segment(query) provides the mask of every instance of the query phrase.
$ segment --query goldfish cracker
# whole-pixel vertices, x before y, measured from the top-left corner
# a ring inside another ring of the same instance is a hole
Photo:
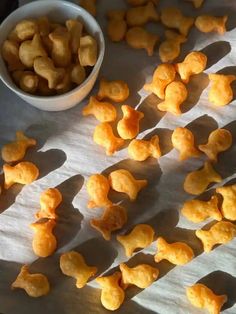
[[[204,162],[204,167],[199,170],[191,172],[186,176],[184,183],[184,189],[187,193],[195,195],[198,195],[204,192],[207,188],[210,183],[214,182],[219,183],[217,182],[221,182],[222,178],[214,169],[209,161]]]
[[[81,65],[84,66],[93,66],[96,64],[98,55],[98,49],[96,40],[91,36],[89,35],[87,35],[80,38],[80,46],[78,52],[78,57]]]
[[[110,185],[112,189],[118,192],[124,193],[128,195],[131,201],[135,201],[140,190],[147,186],[147,180],[136,180],[130,172],[124,169],[120,169],[114,171],[110,173],[109,178]]]
[[[202,5],[204,1],[205,0],[185,0],[191,2],[193,3],[191,4],[193,4],[195,8],[200,8]]]
[[[211,83],[211,86],[208,97],[210,102],[216,106],[224,106],[230,103],[233,99],[233,91],[230,85],[232,82],[236,80],[236,76],[234,75],[213,74],[209,74],[209,79]]]
[[[126,36],[126,41],[129,46],[135,49],[145,49],[147,52],[148,56],[152,56],[153,55],[155,46],[159,40],[159,36],[151,33],[144,29],[144,28],[135,26],[137,27],[132,27],[127,31]]]
[[[17,288],[24,289],[29,296],[34,297],[40,297],[48,294],[50,290],[50,285],[46,276],[40,273],[34,274],[29,273],[29,269],[27,265],[23,265],[21,268],[20,272],[17,277],[15,281],[11,284],[11,289],[15,289]]]
[[[135,139],[131,141],[128,147],[128,153],[130,158],[137,161],[143,161],[150,157],[157,158],[157,159],[161,156],[161,152],[159,144],[159,136],[155,135],[149,140],[143,140]]]
[[[221,17],[217,17],[208,15],[200,15],[202,16],[198,16],[195,21],[195,25],[198,30],[204,33],[214,32],[214,31],[223,36],[226,31],[226,25],[225,25],[228,19],[228,16],[226,15]]]
[[[65,74],[63,80],[56,86],[56,90],[57,94],[63,94],[71,90],[73,85],[72,80],[73,77],[73,81],[79,81],[78,77],[80,76],[78,75],[75,76],[75,74],[78,74],[77,71],[75,71],[76,66],[72,67],[70,67],[65,70]],[[81,67],[80,64],[79,67]]]
[[[123,263],[119,265],[119,267],[122,273],[122,283],[125,285],[134,285],[138,287],[139,288],[144,289],[148,287],[158,278],[159,274],[159,270],[147,264],[141,264],[135,267],[131,268],[126,265],[126,264]]]
[[[93,138],[94,142],[99,145],[105,147],[107,156],[110,156],[114,154],[117,150],[124,145],[125,141],[121,138],[115,136],[113,132],[113,130],[110,124],[106,122],[102,123],[97,126],[96,127],[94,131]]]
[[[236,184],[234,184],[232,185],[220,187],[216,189],[216,192],[222,195],[223,199],[223,202],[221,207],[221,211],[223,215],[223,217],[229,220],[236,221]]]
[[[50,23],[48,18],[46,17],[48,16],[42,16],[38,18],[37,21],[40,36],[45,37],[43,36],[48,36],[50,32]]]
[[[122,102],[126,100],[129,96],[130,93],[129,88],[126,82],[119,80],[117,80],[109,81],[105,79],[101,79],[98,93],[97,98],[98,100],[102,100],[106,98],[112,101],[117,102]]]
[[[107,32],[110,39],[114,42],[118,42],[124,39],[127,29],[127,24],[125,20],[126,11],[124,10],[110,10],[107,15],[108,19]]]
[[[140,6],[128,9],[126,14],[126,18],[128,26],[132,27],[135,26],[141,26],[147,23],[152,21],[155,22],[159,21],[159,16],[154,5],[150,0],[146,5],[142,6]]]
[[[197,149],[195,146],[195,142],[193,133],[188,129],[183,127],[177,127],[172,134],[172,138],[171,138],[173,146],[173,147],[179,151],[179,160],[181,161],[185,160],[189,158],[196,157],[196,158],[200,156],[201,154]]]
[[[34,72],[30,71],[24,71],[20,77],[19,86],[24,92],[32,94],[35,94],[38,88],[39,78]]]
[[[91,14],[91,15],[96,16],[96,0],[80,0],[79,5],[82,7]]]
[[[154,258],[157,263],[163,260],[167,260],[171,263],[175,265],[181,266],[186,264],[190,262],[194,257],[194,253],[191,247],[186,244],[182,242],[169,243],[161,237],[160,236],[157,240],[157,245],[158,251]]]
[[[217,158],[218,154],[225,151],[231,147],[232,143],[232,137],[231,132],[225,129],[217,129],[212,132],[211,132],[209,136],[208,141],[205,145],[199,145],[199,149],[206,154],[209,159],[214,162],[217,162]]]
[[[37,74],[48,81],[48,86],[51,90],[52,89],[56,88],[57,85],[62,82],[63,79],[66,72],[65,69],[61,68],[56,68],[53,63],[53,62],[50,58],[46,57],[39,57],[34,60],[34,69]]]
[[[33,163],[29,162],[21,162],[13,166],[11,166],[7,164],[4,164],[3,167],[4,177],[5,175],[4,187],[5,189],[9,189],[10,187],[16,183],[24,185],[30,184],[36,180],[38,180],[37,179],[39,175],[39,171],[38,169]]]
[[[16,133],[16,137],[15,141],[6,144],[2,147],[1,154],[3,160],[8,163],[15,162],[22,160],[24,157],[27,149],[36,145],[36,140],[32,138],[27,137],[22,131],[17,131]]]
[[[80,39],[82,35],[83,25],[80,21],[71,19],[66,21],[66,26],[70,35],[70,46],[73,54],[77,54],[80,44]]]
[[[124,302],[125,294],[123,290],[120,286],[119,284],[121,277],[121,273],[117,271],[118,272],[116,272],[109,276],[105,276],[96,278],[96,280],[101,287],[102,290],[101,295],[101,302],[104,307],[108,310],[113,311],[117,310],[122,304]]]
[[[90,221],[90,225],[94,228],[100,232],[105,240],[110,240],[111,238],[111,233],[114,231],[121,229],[127,221],[127,214],[125,208],[121,206],[117,205],[112,205],[108,207],[106,207],[104,212],[100,219],[91,219]]]
[[[55,212],[56,208],[61,204],[62,200],[62,196],[59,190],[55,188],[50,188],[42,192],[42,193],[40,197],[40,211],[35,215],[37,219],[43,218],[56,219],[57,217],[56,213]]]
[[[115,106],[110,103],[106,102],[100,102],[93,96],[91,96],[89,100],[89,103],[84,107],[82,112],[83,116],[94,115],[94,116],[98,121],[103,122],[110,122],[115,121],[117,116],[117,112]]]
[[[129,234],[125,235],[118,235],[117,237],[117,241],[118,241],[123,245],[127,257],[131,257],[133,254],[135,250],[140,248],[142,249],[148,247],[153,241],[154,235],[155,233],[153,229],[150,225],[144,224],[137,224]]]
[[[26,19],[21,21],[16,25],[15,30],[16,36],[22,41],[28,40],[33,38],[35,34],[39,32],[39,28],[36,20],[30,19]]]
[[[132,139],[138,135],[139,131],[139,122],[144,116],[143,112],[139,111],[138,111],[127,105],[122,105],[121,109],[123,113],[123,118],[118,122],[117,126],[117,130],[120,137],[124,139]]]
[[[197,223],[205,221],[209,217],[218,221],[222,221],[222,215],[219,209],[217,196],[212,196],[210,200],[208,201],[203,201],[195,199],[193,200],[186,201],[183,206],[181,210],[182,215],[190,221]]]
[[[201,241],[203,245],[204,251],[208,253],[209,252],[211,251],[213,247],[217,244],[226,244],[232,240],[236,235],[236,227],[233,223],[225,221],[221,221],[216,223],[208,230],[196,230],[195,234]]]
[[[25,67],[21,61],[19,57],[19,44],[16,42],[12,40],[5,40],[3,43],[1,50],[2,56],[3,58],[6,62],[8,66],[8,70],[10,71],[23,70]]]
[[[76,287],[79,288],[83,288],[91,277],[95,275],[97,271],[97,267],[94,267],[88,266],[84,259],[84,257],[79,253],[75,251],[71,251],[65,253],[61,255],[60,260],[60,268],[63,274],[72,277],[76,279]]]
[[[33,67],[34,61],[37,57],[47,57],[47,53],[46,50],[45,50],[39,34],[35,34],[32,40],[28,40],[21,43],[19,50],[19,57],[21,61],[26,67],[31,68]]]
[[[185,86],[182,82],[178,81],[173,81],[173,82],[169,84],[166,88],[165,93],[165,100],[157,105],[157,108],[161,111],[166,111],[171,113],[175,115],[179,115],[182,113],[180,109],[180,107],[185,100],[186,100],[188,96],[188,92]]]
[[[101,207],[108,207],[108,206],[112,205],[112,203],[108,198],[108,194],[110,189],[110,185],[108,179],[104,176],[100,174],[95,174],[90,176],[88,180],[86,185],[87,191],[90,197],[90,201],[89,201],[87,206],[88,208]]]
[[[71,75],[71,81],[77,84],[78,85],[82,84],[82,83],[86,78],[86,72],[84,67],[78,63],[77,64],[72,66]]]
[[[127,0],[128,4],[132,5],[133,6],[138,6],[143,5],[150,1],[154,4],[156,5],[158,4],[158,0]]]
[[[177,63],[176,66],[176,70],[179,74],[181,78],[181,79],[184,83],[188,83],[191,76],[194,75],[202,73],[205,69],[207,64],[207,56],[201,52],[197,51],[192,51],[194,52],[191,52],[187,55],[182,63]]]
[[[188,34],[191,27],[193,26],[194,22],[194,18],[190,17],[187,17],[182,14],[181,10],[176,7],[167,7],[161,10],[161,21],[166,27],[171,28],[177,29],[180,33],[186,37]]]
[[[53,254],[56,249],[57,245],[57,241],[56,238],[52,232],[56,224],[55,220],[53,219],[49,219],[47,220],[39,221],[30,225],[34,232],[34,236],[32,244],[33,250],[35,254],[36,255],[40,257],[47,257]]]
[[[210,314],[220,314],[221,309],[224,303],[227,302],[227,296],[225,295],[215,295],[213,291],[203,284],[197,283],[190,287],[187,287],[186,290],[187,297],[191,304],[196,307],[202,309],[206,309],[209,313]]]
[[[150,83],[145,84],[144,87],[145,90],[153,93],[161,99],[165,99],[165,90],[168,85],[172,82],[174,81],[176,73],[174,66],[170,64],[160,64],[155,70],[153,76],[152,82]]]
[[[18,70],[13,72],[12,73],[12,77],[15,83],[24,91],[33,94],[37,90],[39,81],[39,77],[32,71],[26,71]]]
[[[70,65],[71,61],[71,56],[70,39],[70,35],[68,31],[63,31],[56,29],[54,32],[50,33],[49,37],[53,44],[52,49],[52,54],[51,52],[52,59],[56,67],[66,67]]]
[[[184,36],[174,31],[170,30],[166,30],[165,33],[166,40],[161,43],[159,47],[159,55],[162,62],[171,62],[175,59],[180,55],[180,48],[181,44],[186,42],[187,38]]]

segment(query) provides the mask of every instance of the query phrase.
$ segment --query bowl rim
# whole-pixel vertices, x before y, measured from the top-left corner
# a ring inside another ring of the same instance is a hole
[[[36,99],[44,101],[60,99],[66,98],[71,96],[87,85],[90,80],[97,72],[101,66],[104,58],[105,52],[105,41],[103,32],[100,26],[94,17],[88,12],[83,8],[76,4],[67,1],[61,0],[40,0],[31,2],[19,7],[6,17],[0,25],[0,33],[4,27],[8,25],[13,16],[17,15],[18,12],[23,10],[26,7],[32,7],[32,9],[41,5],[46,6],[49,4],[54,4],[63,6],[68,6],[73,8],[82,12],[82,16],[86,15],[91,19],[92,19],[95,24],[100,35],[100,43],[98,59],[91,72],[85,80],[78,86],[68,92],[60,95],[44,96],[38,95],[34,95],[27,93],[22,90],[12,81],[12,85],[9,84],[3,77],[0,70],[0,77],[6,86],[14,92],[25,97],[29,99]],[[0,57],[2,60],[7,72],[12,80],[10,73],[7,68],[5,63],[0,52]]]

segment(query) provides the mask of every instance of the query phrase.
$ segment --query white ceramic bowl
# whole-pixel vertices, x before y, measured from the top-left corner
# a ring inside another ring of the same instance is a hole
[[[99,53],[97,62],[92,71],[85,81],[81,85],[67,93],[57,96],[51,96],[47,97],[30,95],[30,94],[24,92],[15,85],[10,76],[6,66],[0,53],[0,78],[11,90],[28,103],[39,109],[49,111],[60,111],[68,109],[80,103],[89,93],[93,87],[97,78],[104,56],[105,48],[105,44],[102,30],[94,18],[86,11],[82,8],[69,2],[54,0],[42,0],[40,1],[36,1],[23,6],[17,9],[4,20],[0,27],[0,48],[10,32],[18,22],[26,18],[35,18],[46,15],[53,21],[63,23],[68,19],[75,19],[77,18],[82,21],[88,33],[95,37],[98,43]]]

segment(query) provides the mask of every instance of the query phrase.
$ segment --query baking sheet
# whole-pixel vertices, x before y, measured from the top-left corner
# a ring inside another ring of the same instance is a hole
[[[116,269],[120,262],[128,261],[114,236],[110,242],[103,240],[98,233],[89,226],[90,218],[100,216],[102,210],[85,208],[88,198],[84,183],[92,173],[108,173],[114,169],[123,168],[129,169],[137,178],[146,178],[149,182],[148,187],[141,192],[136,202],[132,203],[114,192],[111,196],[114,201],[119,201],[127,208],[129,220],[123,232],[131,228],[138,223],[149,223],[154,227],[157,235],[161,235],[170,241],[185,241],[192,246],[196,254],[195,259],[184,267],[174,267],[164,261],[158,265],[161,278],[146,290],[131,288],[123,305],[116,313],[196,314],[201,312],[191,306],[185,296],[185,287],[199,281],[206,283],[218,293],[228,293],[229,301],[224,308],[224,313],[231,314],[236,313],[236,268],[235,257],[236,239],[226,245],[217,247],[209,254],[202,254],[200,245],[194,235],[195,226],[179,215],[179,210],[184,201],[192,198],[183,191],[183,181],[187,173],[196,169],[202,165],[204,158],[178,163],[178,153],[171,148],[170,141],[171,131],[178,126],[187,126],[195,133],[197,143],[205,143],[210,131],[223,126],[232,132],[234,139],[233,147],[220,157],[216,168],[225,180],[218,185],[236,181],[236,101],[223,108],[214,108],[207,102],[208,86],[207,74],[202,74],[192,79],[188,86],[189,98],[182,107],[185,113],[178,117],[156,111],[157,98],[152,95],[148,96],[142,89],[143,84],[150,79],[152,72],[159,63],[158,49],[152,57],[148,57],[144,51],[131,50],[125,43],[113,44],[106,40],[107,48],[100,76],[112,79],[124,79],[129,85],[132,93],[126,103],[142,110],[145,114],[141,127],[140,138],[154,134],[159,134],[163,156],[157,161],[152,159],[142,163],[130,161],[125,148],[112,157],[106,157],[102,149],[93,143],[92,136],[96,121],[92,118],[82,118],[81,110],[86,101],[74,108],[65,112],[53,113],[42,112],[25,103],[0,83],[0,146],[13,139],[16,130],[20,129],[38,140],[38,146],[27,153],[25,160],[32,161],[38,165],[41,173],[40,178],[29,186],[21,187],[16,185],[0,198],[0,313],[7,314],[44,314],[109,313],[100,304],[100,290],[93,280],[85,288],[78,290],[74,284],[74,280],[61,274],[58,261],[61,253],[73,249],[83,253],[89,264],[97,266],[100,274]],[[222,71],[226,73],[236,74],[236,2],[232,0],[217,1],[207,0],[203,8],[195,11],[190,4],[184,1],[160,1],[160,8],[171,4],[180,6],[184,13],[192,15],[203,13],[229,15],[228,32],[222,37],[216,34],[202,34],[193,28],[178,60],[182,60],[189,50],[203,50],[209,58],[207,73]],[[31,245],[33,233],[28,225],[35,220],[34,215],[38,209],[40,194],[45,188],[57,186],[63,194],[63,203],[58,210],[59,218],[55,231],[58,241],[58,249],[53,256],[46,258],[38,258],[33,254]],[[37,299],[30,298],[21,290],[11,292],[10,287],[23,263],[30,264],[31,272],[41,272],[47,275],[51,285],[51,291],[48,296]],[[98,20],[104,29],[106,22],[103,14],[109,9],[125,7],[125,1],[98,0]],[[149,248],[137,253],[130,261],[130,265],[146,262],[154,265],[152,256],[156,251],[154,242]],[[147,27],[163,37],[163,28],[158,24],[151,24]],[[216,185],[213,185],[202,197],[207,198],[212,194]],[[92,93],[96,93],[97,84]],[[197,226],[202,227],[206,222]]]

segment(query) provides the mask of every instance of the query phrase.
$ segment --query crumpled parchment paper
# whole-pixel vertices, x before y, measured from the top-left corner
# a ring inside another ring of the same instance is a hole
[[[178,154],[170,145],[171,131],[178,126],[188,126],[194,133],[198,144],[206,141],[210,132],[218,127],[224,127],[232,132],[234,139],[232,148],[220,156],[216,168],[224,179],[219,185],[235,181],[236,173],[236,102],[221,108],[215,108],[208,102],[207,97],[209,88],[207,74],[213,72],[236,73],[236,2],[232,0],[217,1],[207,0],[201,10],[196,10],[187,1],[161,0],[159,8],[172,4],[180,6],[185,14],[195,15],[205,13],[218,15],[229,14],[228,31],[223,37],[216,34],[202,34],[194,28],[190,32],[187,43],[183,45],[181,55],[177,61],[181,61],[190,50],[200,50],[206,53],[209,59],[206,73],[193,77],[188,87],[189,97],[182,108],[185,113],[179,117],[157,111],[156,106],[159,99],[142,91],[143,84],[150,79],[153,71],[160,61],[157,48],[153,57],[148,57],[144,51],[131,50],[125,43],[113,44],[106,39],[106,53],[100,76],[112,79],[123,79],[130,85],[131,95],[126,103],[146,113],[141,125],[140,138],[154,134],[159,134],[163,156],[157,161],[151,159],[142,163],[128,160],[127,149],[123,149],[112,157],[106,157],[102,148],[93,143],[92,136],[96,123],[95,119],[81,117],[81,109],[88,99],[71,110],[55,113],[42,112],[25,103],[0,82],[0,146],[13,139],[15,131],[20,129],[38,140],[37,149],[30,149],[24,160],[33,161],[38,165],[41,174],[39,179],[31,185],[23,187],[16,185],[0,197],[0,313],[7,314],[78,314],[98,314],[109,313],[100,305],[100,290],[94,280],[82,289],[77,289],[72,278],[62,275],[59,268],[59,257],[61,253],[73,249],[82,253],[89,264],[98,266],[99,274],[115,269],[120,262],[128,261],[114,235],[111,242],[102,239],[99,233],[92,229],[89,224],[90,218],[100,216],[102,210],[85,208],[88,198],[84,183],[92,173],[107,173],[118,168],[128,169],[138,178],[146,178],[149,182],[148,187],[141,192],[136,202],[132,203],[122,196],[115,193],[111,194],[112,200],[121,202],[127,209],[129,220],[123,231],[130,230],[136,223],[148,223],[154,227],[157,235],[161,235],[170,241],[184,241],[193,247],[196,255],[193,261],[183,267],[174,267],[166,262],[159,263],[160,277],[151,287],[142,291],[135,288],[131,288],[123,305],[117,313],[158,314],[196,314],[202,312],[190,305],[185,295],[185,287],[199,281],[205,283],[219,294],[226,293],[229,298],[224,313],[231,314],[236,313],[236,268],[235,257],[236,240],[216,248],[210,254],[203,254],[199,242],[194,235],[194,231],[207,223],[196,225],[190,223],[178,213],[184,201],[193,198],[183,191],[183,181],[187,173],[202,166],[204,157],[179,163]],[[53,256],[44,259],[34,256],[31,245],[33,233],[28,225],[35,220],[34,215],[38,209],[40,193],[48,187],[58,187],[63,194],[63,203],[58,210],[59,218],[55,231],[58,241],[58,249]],[[31,272],[41,272],[47,275],[51,285],[51,291],[48,296],[36,299],[28,297],[23,290],[11,291],[10,287],[23,263],[30,264]],[[105,13],[108,9],[125,7],[125,1],[98,0],[98,20],[104,30],[106,25]],[[155,241],[149,248],[137,253],[130,261],[130,265],[147,262],[154,265],[153,257],[156,247]],[[163,27],[159,24],[150,24],[147,28],[163,37]],[[214,193],[215,184],[202,196],[206,198]]]

